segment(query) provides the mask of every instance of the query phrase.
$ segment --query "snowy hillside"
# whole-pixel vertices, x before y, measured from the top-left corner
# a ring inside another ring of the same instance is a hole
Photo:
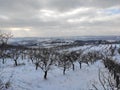
[[[25,62],[26,65],[15,67],[11,65],[8,66],[4,68],[3,73],[4,71],[4,75],[3,75],[5,79],[9,79],[12,73],[13,75],[11,79],[11,85],[12,85],[9,90],[54,90],[52,89],[57,90],[88,90],[93,89],[92,84],[94,84],[100,88],[101,88],[100,83],[98,77],[98,70],[99,68],[103,71],[105,72],[104,67],[101,62],[98,62],[93,65],[89,66],[88,66],[84,64],[82,69],[79,69],[79,67],[77,64],[75,71],[72,71],[71,69],[68,71],[67,71],[66,75],[64,75],[62,74],[62,70],[55,67],[54,68],[53,66],[51,71],[49,71],[48,79],[46,80],[43,79],[43,73],[40,69],[36,71],[34,67],[34,66],[29,63]]]
[[[67,40],[51,40],[53,41],[46,39],[48,40],[38,42],[45,45],[44,46],[30,46],[25,44],[37,43],[35,42],[29,41],[14,41],[17,43],[15,46],[15,43],[9,46],[1,46],[0,55],[0,78],[1,82],[0,86],[1,90],[98,90],[105,90],[104,88],[108,89],[109,90],[113,90],[110,88],[114,88],[114,90],[117,90],[119,87],[119,73],[120,75],[119,69],[120,45],[118,44],[100,44],[80,45],[73,42],[75,41]],[[20,42],[24,42],[22,47],[21,47],[17,45],[19,43],[20,45]]]

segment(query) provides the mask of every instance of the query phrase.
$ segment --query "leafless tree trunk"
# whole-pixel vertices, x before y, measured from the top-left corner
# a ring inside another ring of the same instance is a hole
[[[44,74],[44,79],[47,79],[47,72],[49,71],[45,71]]]

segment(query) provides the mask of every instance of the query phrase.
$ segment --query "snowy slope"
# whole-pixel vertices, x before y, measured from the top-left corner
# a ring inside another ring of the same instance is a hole
[[[72,69],[68,71],[67,71],[66,75],[63,75],[62,73],[62,69],[61,69],[57,67],[52,67],[52,71],[51,69],[48,74],[48,79],[46,80],[43,79],[43,72],[39,69],[40,70],[35,70],[35,68],[33,64],[26,62],[26,65],[15,67],[14,67],[11,65],[4,67],[4,73],[3,77],[4,75],[7,81],[11,75],[12,73],[13,75],[11,79],[11,83],[12,85],[10,89],[8,90],[89,90],[93,88],[92,85],[92,84],[96,84],[97,86],[101,86],[99,85],[98,74],[98,69],[100,68],[104,70],[104,68],[103,64],[99,61],[93,65],[88,66],[85,64],[84,63],[82,69],[79,69],[79,67],[77,63],[76,62],[76,67],[75,71],[72,71]]]
[[[13,61],[9,60],[3,65],[1,61],[0,64],[1,62],[0,66],[2,69],[3,74],[2,75],[4,79],[4,81],[8,81],[10,78],[11,86],[8,90],[96,90],[94,89],[93,89],[92,84],[94,84],[100,89],[98,90],[103,90],[103,89],[100,84],[98,77],[98,72],[100,68],[103,72],[108,72],[104,67],[102,61],[98,61],[95,63],[91,65],[82,64],[82,69],[79,69],[79,65],[76,61],[75,66],[75,71],[72,71],[72,68],[68,70],[67,69],[66,75],[63,75],[63,71],[62,68],[54,66],[53,65],[51,69],[48,73],[48,79],[46,80],[43,79],[43,75],[44,75],[43,71],[39,68],[38,70],[35,70],[35,65],[30,62],[32,61],[25,60],[21,60],[20,58],[19,63],[23,63],[26,65],[17,66],[16,68],[13,64],[15,63]],[[87,45],[76,47],[69,48],[67,49],[63,49],[66,50],[71,51],[84,50],[84,54],[91,51],[99,51],[103,52],[103,50],[107,52],[108,54],[108,51],[107,50],[112,46],[108,44],[109,45],[101,45],[95,46],[91,45]],[[118,54],[117,49],[120,48],[119,45],[116,45],[117,46],[116,53],[117,54],[113,57],[119,62],[120,55]],[[112,45],[114,48],[115,45]],[[60,50],[61,52],[64,50]],[[12,78],[11,76],[12,74]]]

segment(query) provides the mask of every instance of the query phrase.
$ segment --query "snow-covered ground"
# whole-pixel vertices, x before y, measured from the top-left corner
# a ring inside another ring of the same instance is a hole
[[[4,72],[3,75],[6,81],[7,80],[8,80],[12,73],[11,84],[11,88],[10,86],[9,90],[94,90],[92,86],[92,84],[94,84],[100,88],[102,87],[99,86],[101,86],[99,81],[98,78],[98,69],[104,70],[105,71],[103,64],[99,61],[94,64],[89,66],[85,64],[83,64],[82,69],[79,69],[79,65],[76,63],[75,67],[75,71],[72,71],[72,69],[69,69],[66,73],[66,75],[63,75],[62,73],[62,69],[54,66],[48,73],[48,79],[46,80],[43,79],[43,75],[44,73],[40,70],[42,69],[35,70],[35,66],[29,62],[30,63],[26,62],[25,65],[20,66],[16,67],[13,66],[12,63],[10,65],[4,66],[3,71]],[[99,89],[101,90],[103,89]]]
[[[44,72],[39,68],[38,70],[35,70],[35,65],[26,59],[27,60],[21,60],[20,58],[19,62],[25,64],[18,66],[15,67],[14,65],[14,61],[8,60],[7,61],[4,65],[0,62],[1,63],[0,65],[2,69],[2,75],[4,79],[4,81],[8,81],[10,79],[11,86],[10,87],[8,90],[95,90],[95,88],[91,85],[95,85],[99,90],[103,90],[103,89],[100,83],[98,75],[99,69],[100,69],[104,72],[108,73],[108,72],[107,68],[106,70],[101,60],[98,61],[93,64],[88,66],[87,64],[82,64],[82,69],[79,68],[79,65],[76,61],[75,64],[75,71],[71,70],[73,69],[71,67],[68,71],[67,69],[66,75],[63,75],[63,71],[62,68],[56,66],[52,66],[51,70],[48,73],[48,75],[47,80],[43,79]],[[110,45],[100,45],[96,46],[86,45],[88,46],[72,47],[74,48],[64,49],[66,50],[73,51],[80,50],[84,50],[84,52],[88,52],[93,50],[100,51],[109,49],[112,46]],[[114,57],[118,58],[120,57],[118,53],[116,51],[116,56]],[[118,49],[119,47],[119,45],[115,45],[117,46]]]

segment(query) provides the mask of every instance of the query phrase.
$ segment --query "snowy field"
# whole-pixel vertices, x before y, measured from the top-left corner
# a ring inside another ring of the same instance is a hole
[[[76,64],[75,71],[72,71],[72,69],[67,71],[66,75],[64,75],[62,74],[62,70],[55,67],[52,67],[48,74],[48,79],[46,80],[43,79],[43,71],[42,73],[41,69],[35,70],[35,67],[29,62],[30,63],[25,63],[26,65],[15,67],[11,65],[4,67],[3,70],[4,74],[3,75],[5,79],[7,81],[12,74],[11,83],[11,88],[10,86],[9,90],[54,90],[52,89],[57,90],[94,90],[92,86],[92,84],[94,84],[100,88],[100,83],[98,79],[98,69],[102,69],[100,70],[105,71],[103,64],[99,61],[94,64],[89,66],[85,64],[84,63],[82,69],[79,69],[79,67],[76,62]]]
[[[37,71],[35,68],[35,65],[28,59],[23,60],[20,58],[19,57],[18,63],[22,63],[22,65],[16,66],[14,65],[14,61],[10,60],[12,59],[7,59],[5,64],[2,64],[2,62],[0,62],[1,70],[2,72],[1,77],[3,77],[3,81],[6,82],[6,81],[10,81],[10,85],[8,89],[6,90],[96,90],[95,87],[96,87],[100,90],[104,90],[102,86],[101,85],[99,78],[99,70],[100,70],[105,73],[106,77],[107,76],[109,72],[108,71],[105,67],[102,60],[99,60],[93,63],[88,65],[84,63],[82,64],[82,68],[80,69],[78,61],[74,62],[75,66],[75,70],[73,71],[71,66],[70,68],[66,70],[66,74],[64,76],[63,73],[63,68],[55,66],[56,65],[51,66],[50,70],[48,71],[48,75],[46,80],[43,78],[44,74],[44,73],[39,67]],[[109,55],[109,52],[107,51],[111,46],[111,45],[101,45],[96,46],[92,45],[88,45],[86,46],[82,46],[70,48],[69,49],[59,50],[60,52],[65,51],[70,51],[68,52],[80,50],[85,51],[81,54],[85,54],[92,51],[107,52]],[[113,58],[114,58],[119,62],[118,58],[120,57],[120,56],[117,51],[119,47],[119,45],[112,45],[113,46],[111,47],[116,47],[115,51],[114,52],[115,54]]]

